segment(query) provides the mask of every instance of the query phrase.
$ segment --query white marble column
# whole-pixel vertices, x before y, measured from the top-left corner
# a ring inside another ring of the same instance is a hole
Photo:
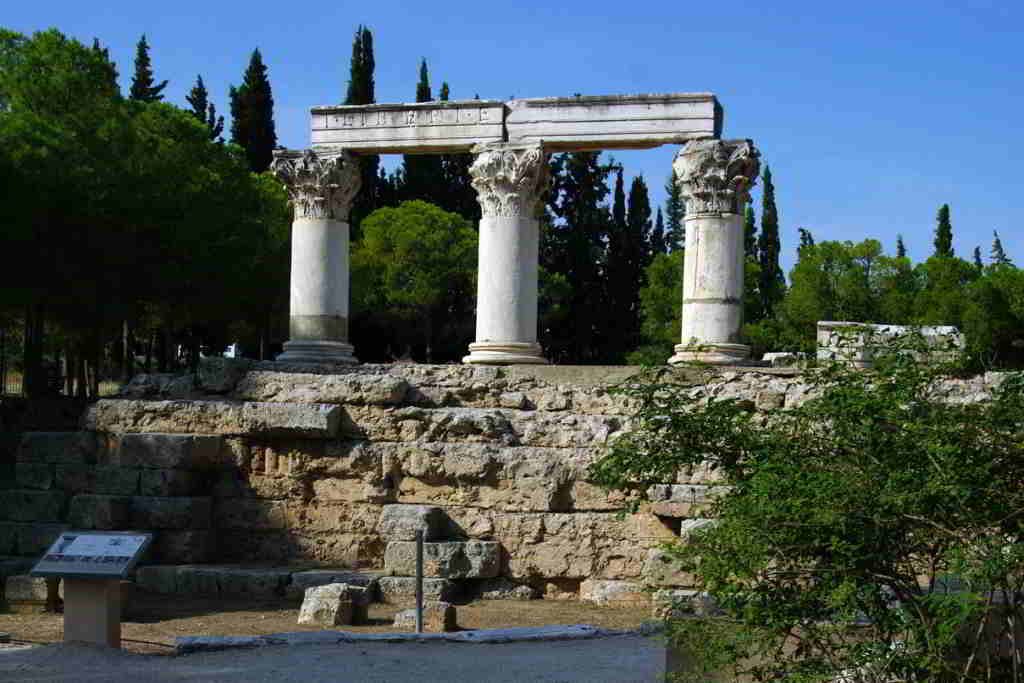
[[[470,169],[472,180],[482,211],[479,234],[479,249],[476,339],[469,347],[470,353],[462,362],[474,364],[546,364],[537,340],[539,221],[540,201],[547,182],[548,159],[540,144],[520,145],[504,143],[494,143],[473,148],[476,158]]]
[[[349,307],[349,213],[360,184],[359,168],[354,157],[341,150],[329,152],[277,150],[271,169],[285,185],[294,209],[291,242],[290,308],[290,340],[284,344],[284,352],[277,357],[278,361],[308,363],[358,363],[348,339]]]
[[[744,263],[745,259],[743,216],[750,190],[759,172],[759,154],[751,140],[699,140],[688,143],[677,155],[674,166],[686,208],[682,314],[682,339],[669,363],[696,361],[720,365],[744,363],[750,355],[750,347],[739,343],[743,319]]]

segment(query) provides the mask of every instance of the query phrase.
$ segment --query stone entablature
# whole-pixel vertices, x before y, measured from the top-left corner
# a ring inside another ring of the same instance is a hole
[[[421,153],[468,152],[474,145],[500,142],[523,143],[543,143],[548,151],[596,150],[610,148],[648,148],[666,144],[681,144],[690,140],[719,137],[722,126],[722,110],[714,95],[709,93],[681,93],[660,95],[598,96],[526,99],[508,101],[476,100],[406,104],[343,105],[315,107],[310,111],[313,147],[341,147],[356,153]]]

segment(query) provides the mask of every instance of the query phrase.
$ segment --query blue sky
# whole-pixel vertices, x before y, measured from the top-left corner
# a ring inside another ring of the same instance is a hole
[[[420,57],[427,58],[435,95],[442,79],[450,82],[453,99],[527,97],[658,92],[712,91],[725,108],[725,137],[752,137],[773,171],[781,217],[784,266],[792,265],[799,227],[808,227],[819,240],[878,238],[889,251],[901,232],[914,259],[931,253],[935,211],[944,202],[951,204],[957,254],[968,257],[976,244],[987,257],[995,228],[1015,262],[1024,265],[1024,239],[1019,202],[1024,191],[1020,163],[1024,125],[1024,2],[740,2],[535,2],[330,2],[324,3],[107,1],[102,3],[52,0],[44,3],[8,2],[0,23],[24,33],[53,26],[86,42],[98,36],[119,64],[126,89],[138,35],[147,33],[157,77],[170,79],[165,98],[178,104],[201,72],[219,109],[226,112],[228,84],[239,82],[252,48],[262,49],[274,90],[279,141],[290,148],[308,145],[308,107],[343,99],[353,31],[362,22],[375,33],[377,101],[412,101]],[[675,149],[615,153],[630,175],[643,173],[659,202]]]

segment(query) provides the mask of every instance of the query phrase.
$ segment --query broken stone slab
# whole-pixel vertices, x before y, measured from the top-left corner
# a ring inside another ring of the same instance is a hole
[[[431,541],[440,540],[447,531],[447,518],[441,507],[420,505],[393,504],[384,506],[381,511],[377,526],[378,533],[385,541],[414,541],[416,530],[423,530],[424,541]]]
[[[95,462],[95,440],[92,434],[81,432],[26,432],[22,437],[16,456],[17,462],[28,462],[54,464],[90,464]]]
[[[285,593],[287,598],[294,600],[300,600],[305,596],[305,591],[309,588],[336,583],[342,583],[354,587],[367,589],[369,602],[375,601],[377,596],[378,582],[378,575],[346,569],[318,569],[296,572],[291,574],[291,581],[286,587]]]
[[[353,601],[350,595],[348,585],[341,583],[334,583],[321,586],[313,587],[306,590],[298,619],[298,625],[318,625],[327,627],[353,623]]]
[[[629,581],[594,579],[587,579],[580,584],[580,601],[589,602],[599,605],[640,605],[645,606],[651,603],[651,595],[645,591],[641,585]]]
[[[251,371],[246,374],[234,389],[232,396],[243,400],[266,402],[340,404],[359,405],[397,405],[403,403],[410,384],[403,378],[388,374],[356,374],[324,375],[259,371]]]
[[[491,541],[478,541],[473,540],[462,542],[438,542],[424,543],[424,575],[429,577],[458,579],[467,578],[492,578],[498,576],[500,569],[501,548],[499,543]],[[385,569],[393,575],[408,576],[416,573],[416,541],[393,541],[387,544],[384,559]]]
[[[475,582],[474,598],[482,600],[529,600],[541,598],[541,591],[529,584],[519,583],[504,577],[496,577]]]
[[[379,590],[382,602],[389,604],[400,604],[414,601],[416,593],[416,579],[411,577],[381,576],[379,580]],[[462,593],[459,584],[449,579],[439,578],[425,578],[423,582],[423,591],[424,599],[451,602],[458,599]]]
[[[457,620],[456,609],[452,604],[442,601],[430,601],[423,604],[423,630],[426,632],[441,633],[455,631],[457,627]],[[395,628],[410,630],[416,630],[416,608],[403,610],[397,613],[393,624]]]
[[[763,355],[762,360],[774,368],[780,368],[799,367],[807,364],[808,355],[804,352],[768,352]]]
[[[116,436],[110,439],[106,447],[101,450],[99,458],[104,464],[126,468],[140,468],[164,470],[207,470],[219,468],[221,464],[221,451],[222,437],[215,435],[163,433],[129,433]]]

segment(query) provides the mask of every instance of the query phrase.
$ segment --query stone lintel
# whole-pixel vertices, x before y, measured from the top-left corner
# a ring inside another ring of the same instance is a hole
[[[676,93],[524,99],[505,102],[490,100],[469,100],[407,104],[341,105],[313,107],[311,111],[313,148],[341,148],[358,153],[435,153],[468,152],[474,145],[498,142],[542,143],[548,151],[572,151],[623,148],[641,149],[721,136],[723,110],[712,93]]]

